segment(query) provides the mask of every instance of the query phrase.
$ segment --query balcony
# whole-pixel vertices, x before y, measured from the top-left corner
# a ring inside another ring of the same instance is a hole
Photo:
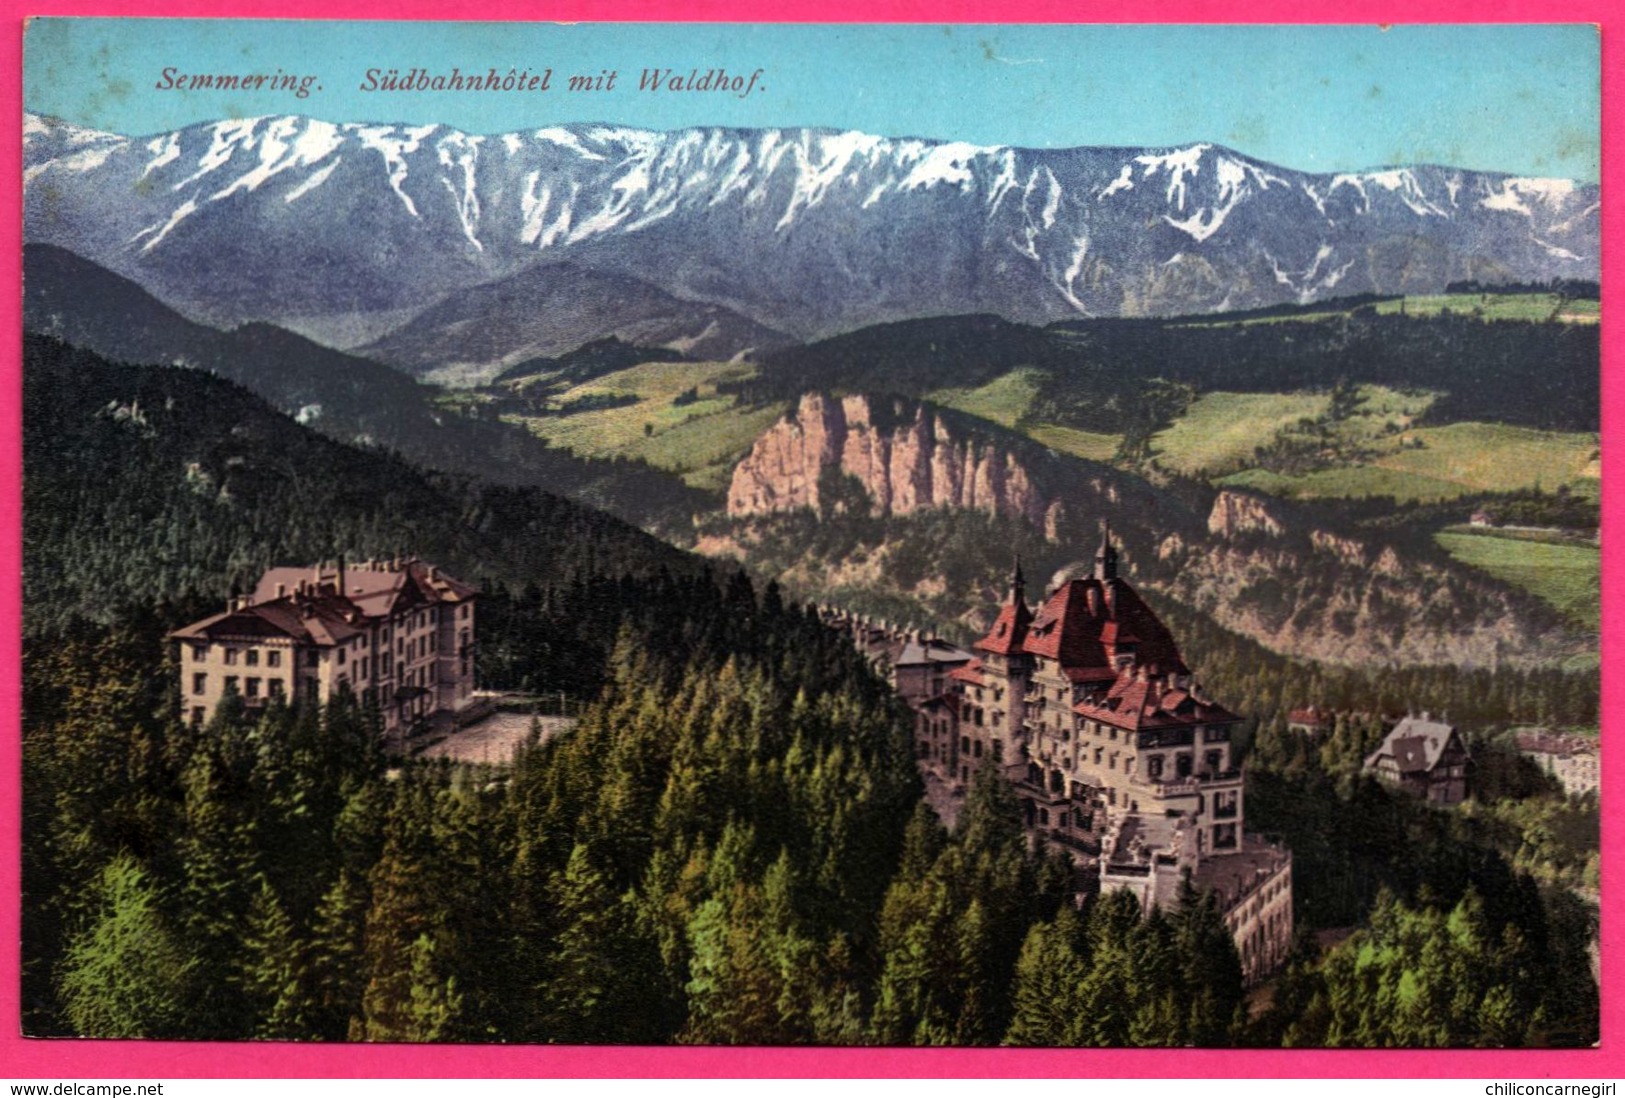
[[[1206,772],[1170,781],[1147,778],[1143,784],[1149,787],[1155,795],[1161,797],[1190,796],[1202,792],[1211,792],[1229,787],[1240,787],[1243,777],[1241,769],[1232,769],[1218,773]]]

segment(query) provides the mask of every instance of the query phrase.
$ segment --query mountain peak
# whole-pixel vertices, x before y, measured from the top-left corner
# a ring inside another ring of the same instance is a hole
[[[332,122],[295,114],[220,120],[130,139],[31,115],[25,117],[25,236],[62,245],[132,279],[188,314],[229,325],[260,318],[310,333],[378,341],[435,305],[537,268],[574,264],[594,275],[637,280],[639,296],[725,310],[736,330],[765,329],[805,339],[906,317],[985,312],[1035,324],[1084,316],[1201,312],[1311,300],[1328,293],[1431,292],[1494,268],[1519,281],[1597,276],[1597,187],[1424,165],[1339,173],[1296,172],[1207,141],[1156,148],[1033,149],[812,127],[647,129],[606,123],[560,124],[496,135],[471,134],[444,124]],[[490,365],[509,364],[528,349],[492,347]],[[600,332],[614,331],[615,301],[605,300]]]

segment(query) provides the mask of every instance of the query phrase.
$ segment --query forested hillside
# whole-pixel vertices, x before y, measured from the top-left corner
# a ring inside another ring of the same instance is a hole
[[[1030,367],[1041,381],[1032,421],[1113,434],[1151,432],[1183,409],[1176,401],[1160,400],[1147,387],[1153,380],[1196,391],[1276,392],[1330,388],[1340,381],[1430,390],[1446,394],[1430,411],[1430,422],[1485,420],[1540,428],[1595,431],[1599,420],[1598,325],[1526,320],[1487,320],[1467,309],[1420,315],[1379,311],[1377,305],[1357,300],[1344,307],[1333,301],[1250,323],[1227,314],[1185,319],[1106,319],[1073,321],[1037,328],[986,316],[946,317],[886,324],[762,355],[760,377],[737,384],[737,391],[757,401],[786,400],[810,389],[893,392],[918,396],[946,386],[977,387],[1020,367]],[[1537,377],[1529,374],[1532,361],[1542,364]]]
[[[697,572],[700,562],[617,519],[536,488],[512,487],[421,469],[391,453],[343,446],[297,424],[240,386],[197,370],[117,365],[48,337],[28,336],[24,345],[24,627],[31,635],[51,630],[75,615],[105,621],[124,609],[201,598],[212,605],[251,585],[268,565],[412,553],[474,580],[558,588],[599,576],[644,575],[662,568]]]
[[[1206,897],[1140,920],[1120,896],[1070,906],[1071,866],[1029,851],[1010,789],[994,779],[978,783],[950,833],[923,803],[902,703],[847,644],[779,590],[683,554],[612,518],[540,492],[422,471],[390,454],[347,448],[297,425],[234,384],[190,369],[114,366],[48,338],[29,339],[25,377],[24,1022],[29,1034],[326,1040],[962,1044],[1590,1043],[1597,1004],[1586,956],[1594,915],[1565,889],[1587,884],[1587,805],[1559,805],[1506,766],[1478,808],[1447,820],[1352,775],[1369,728],[1353,723],[1319,746],[1280,736],[1278,710],[1312,691],[1350,705],[1378,680],[1274,658],[1195,615],[1167,608],[1192,662],[1227,704],[1265,716],[1253,729],[1252,822],[1287,838],[1298,859],[1303,925],[1355,931],[1322,961],[1306,943],[1271,1012],[1248,1015],[1234,946]],[[204,729],[178,722],[167,634],[274,564],[342,554],[416,553],[482,583],[480,674],[488,685],[564,691],[588,703],[574,731],[524,747],[511,768],[452,767],[381,754],[376,717],[345,696],[323,709],[225,710]],[[1566,699],[1567,678],[1421,670],[1387,685],[1415,699],[1594,713],[1594,694]],[[1464,960],[1434,963],[1447,937]]]
[[[186,319],[136,285],[62,248],[30,244],[25,252],[24,328],[90,349],[109,361],[182,365],[219,374],[248,388],[273,406],[343,443],[395,451],[422,465],[515,486],[540,486],[608,509],[632,521],[649,524],[684,518],[698,500],[679,483],[637,463],[587,460],[547,444],[521,428],[493,419],[459,415],[437,405],[438,390],[377,362],[328,348],[285,329],[259,322],[224,332]]]

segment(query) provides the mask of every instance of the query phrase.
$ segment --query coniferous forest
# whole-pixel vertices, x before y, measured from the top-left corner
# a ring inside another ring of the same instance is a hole
[[[1483,792],[1470,811],[1445,817],[1357,775],[1378,724],[1352,716],[1314,743],[1267,724],[1251,729],[1250,816],[1294,850],[1300,948],[1265,996],[1246,992],[1236,951],[1211,898],[1187,887],[1176,909],[1144,917],[1124,893],[1074,904],[1071,864],[1029,849],[1012,792],[987,767],[950,831],[923,802],[905,707],[854,650],[806,609],[733,567],[709,566],[609,517],[545,493],[421,470],[382,450],[353,450],[314,435],[228,382],[191,370],[115,366],[51,340],[25,345],[24,1026],[30,1034],[169,1038],[598,1043],[1081,1045],[1588,1045],[1597,1038],[1597,993],[1588,952],[1595,915],[1573,892],[1595,882],[1583,839],[1597,805],[1549,797],[1548,779],[1487,748]],[[453,765],[384,755],[375,714],[344,694],[328,705],[250,711],[229,703],[203,728],[178,720],[167,632],[210,610],[272,563],[409,549],[481,584],[481,675],[487,685],[565,692],[585,705],[573,731],[523,746],[511,767]],[[1292,697],[1311,670],[1251,652],[1212,623],[1176,622],[1203,662],[1246,683],[1244,705]],[[1533,699],[1568,687],[1513,679]]]

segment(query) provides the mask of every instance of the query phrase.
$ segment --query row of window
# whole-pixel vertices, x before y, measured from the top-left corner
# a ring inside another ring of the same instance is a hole
[[[223,646],[222,651],[223,662],[228,665],[237,665],[240,659],[243,665],[250,667],[261,666],[262,652],[259,648],[240,649],[233,646]],[[268,649],[263,652],[264,667],[277,668],[282,667],[282,652],[278,649]],[[205,644],[193,644],[192,649],[193,662],[204,662],[208,656],[209,646]]]
[[[286,685],[282,678],[263,679],[259,677],[243,677],[235,675],[224,676],[224,692],[237,693],[248,699],[256,699],[264,696],[276,699],[284,696]],[[201,671],[193,674],[192,693],[198,695],[206,694],[208,675]],[[262,696],[262,686],[266,692]]]

